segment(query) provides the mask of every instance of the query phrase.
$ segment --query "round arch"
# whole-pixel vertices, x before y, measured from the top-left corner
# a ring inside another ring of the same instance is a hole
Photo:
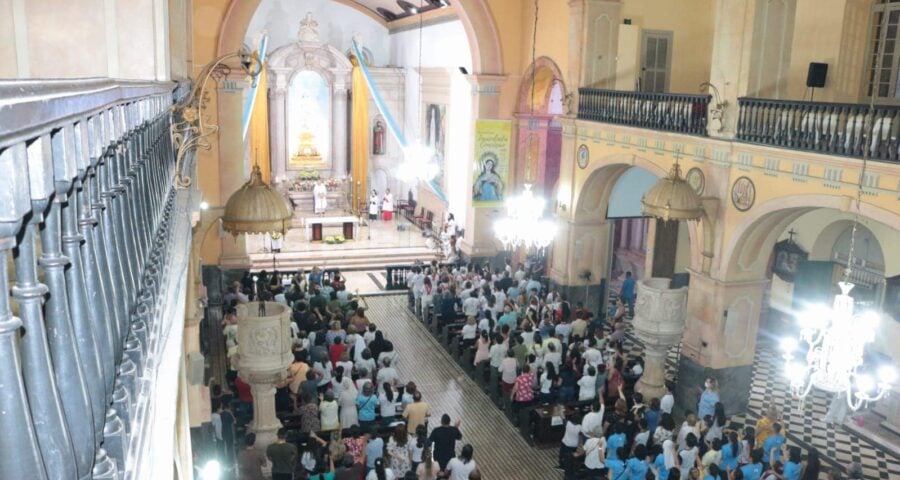
[[[503,71],[501,46],[497,29],[486,0],[457,0],[450,6],[455,10],[465,29],[469,42],[474,73],[502,75]],[[228,7],[221,26],[217,46],[217,56],[238,50],[243,43],[250,22],[261,0],[233,0]]]
[[[567,92],[563,76],[557,64],[550,57],[543,56],[536,59],[526,70],[518,92],[516,109],[517,113],[531,114],[531,105],[532,83],[534,87],[535,106],[541,107],[534,113],[547,114],[551,93],[556,82],[561,86],[563,99]],[[535,81],[531,81],[533,75]]]
[[[728,242],[723,246],[720,267],[725,278],[732,280],[751,279],[758,279],[763,277],[771,249],[786,227],[806,213],[819,209],[830,209],[843,212],[852,213],[855,208],[855,203],[850,197],[827,195],[792,195],[771,200],[753,209],[753,213],[734,228]],[[894,228],[900,228],[900,215],[864,202],[860,207],[860,215]]]
[[[664,167],[650,160],[637,155],[629,155],[621,154],[606,156],[596,162],[591,162],[583,181],[575,185],[574,192],[572,218],[573,223],[584,225],[604,222],[612,193],[615,185],[626,171],[633,167],[638,167],[647,171],[660,178],[666,176],[668,172]],[[690,268],[699,272],[703,265],[702,222],[689,222],[686,227],[690,241]]]

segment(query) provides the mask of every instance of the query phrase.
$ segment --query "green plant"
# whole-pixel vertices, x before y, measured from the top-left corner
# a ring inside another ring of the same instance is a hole
[[[337,235],[327,236],[322,240],[327,244],[340,244],[345,243],[346,239],[343,235],[339,234]]]

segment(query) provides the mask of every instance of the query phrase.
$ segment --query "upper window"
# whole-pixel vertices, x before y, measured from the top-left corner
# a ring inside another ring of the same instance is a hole
[[[888,102],[900,101],[900,49],[897,44],[900,39],[900,0],[879,0],[872,8],[872,14],[869,55],[867,60],[866,85],[866,98],[874,95],[876,99]]]

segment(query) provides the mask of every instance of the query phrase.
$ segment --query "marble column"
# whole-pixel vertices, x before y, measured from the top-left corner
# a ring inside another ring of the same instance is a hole
[[[467,212],[465,224],[466,236],[462,239],[461,250],[467,255],[478,258],[493,257],[498,253],[497,242],[495,241],[491,214],[497,208],[493,207],[476,207],[472,205],[471,195],[467,195]],[[466,77],[471,84],[472,102],[472,123],[469,135],[473,139],[474,133],[475,120],[480,118],[489,119],[500,118],[500,96],[502,87],[506,81],[506,76],[500,75],[488,75],[474,74]],[[471,193],[473,185],[475,162],[473,158],[474,149],[466,157],[466,191]]]
[[[245,80],[230,77],[223,80],[217,92],[218,122],[218,148],[220,171],[220,199],[223,207],[231,195],[243,185],[249,177],[249,167],[246,161],[246,147],[241,136]],[[229,235],[221,239],[221,255],[218,263],[224,268],[249,268],[251,264],[246,248],[245,235],[234,237]]]
[[[331,176],[334,178],[339,178],[347,175],[347,156],[348,134],[349,130],[347,120],[347,105],[348,95],[347,88],[343,85],[335,85],[333,89],[333,96],[332,117],[333,121],[332,138],[332,152],[331,157],[332,167]]]
[[[283,426],[276,416],[275,403],[275,385],[286,377],[287,369],[292,362],[290,323],[290,308],[273,302],[265,302],[264,309],[258,301],[238,306],[238,352],[234,360],[241,378],[251,386],[254,416],[249,428],[257,435],[256,446],[264,450],[267,446],[275,441],[277,430]]]
[[[726,409],[726,414],[731,415],[746,411],[749,399],[760,312],[764,292],[768,285],[768,279],[737,281],[714,278],[690,269],[690,277],[687,310],[678,378],[675,394],[677,408],[695,410],[698,390],[702,390],[706,378],[713,377],[718,380],[721,400]]]
[[[270,90],[271,94],[269,102],[269,114],[270,152],[271,160],[272,178],[276,181],[280,181],[286,174],[286,147],[285,128],[284,123],[286,123],[286,90],[282,85],[278,85]]]
[[[648,278],[637,282],[637,299],[633,324],[635,334],[644,344],[645,365],[643,373],[635,388],[647,398],[660,397],[665,393],[665,362],[668,349],[679,342],[683,333],[687,303],[687,287],[676,289],[670,289],[671,278]]]
[[[727,102],[721,122],[715,118],[715,106],[710,104],[708,130],[710,136],[729,139],[734,138],[739,114],[738,98],[748,95],[750,86],[751,55],[753,43],[756,0],[716,0],[715,10],[716,16],[714,24],[712,62],[710,70],[710,83],[718,89],[723,102]]]

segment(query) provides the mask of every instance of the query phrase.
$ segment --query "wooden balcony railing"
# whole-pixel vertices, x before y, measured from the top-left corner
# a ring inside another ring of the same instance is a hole
[[[871,112],[869,105],[809,102],[750,98],[739,98],[740,113],[736,135],[739,140],[778,147],[828,154],[855,157],[862,157],[865,150],[869,148],[869,158],[877,160],[898,161],[900,145],[900,106],[876,106]]]
[[[707,111],[711,96],[707,95],[632,92],[586,88],[580,88],[579,93],[578,118],[587,120],[633,126],[650,129],[705,136],[707,132]]]

